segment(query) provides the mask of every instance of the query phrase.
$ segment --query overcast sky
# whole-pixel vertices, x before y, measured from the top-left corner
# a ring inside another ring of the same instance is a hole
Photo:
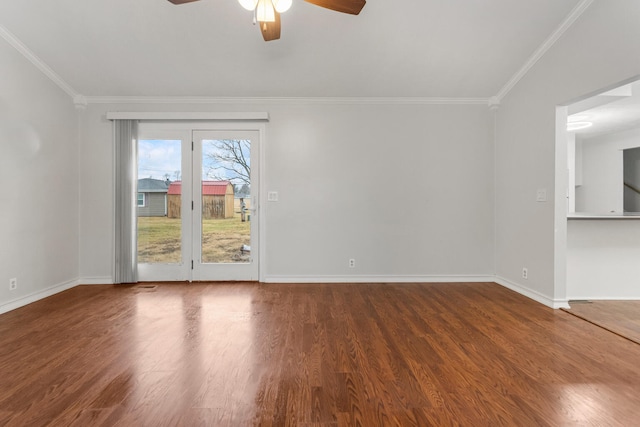
[[[165,179],[165,175],[168,174],[171,181],[177,181],[176,172],[181,173],[181,140],[140,140],[138,143],[138,179],[144,178]]]
[[[165,180],[167,175],[171,181],[180,180],[182,175],[181,166],[181,140],[138,140],[138,179],[149,178]],[[204,140],[204,149],[202,172],[205,179],[213,178],[207,174],[211,169],[211,158],[207,155],[217,150],[212,146],[211,141]],[[243,149],[243,154],[248,160],[250,155],[249,151]],[[226,175],[225,170],[219,170],[221,174]]]

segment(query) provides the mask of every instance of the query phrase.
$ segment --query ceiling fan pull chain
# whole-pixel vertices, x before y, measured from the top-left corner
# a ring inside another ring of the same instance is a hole
[[[256,7],[253,12],[254,12],[253,17],[253,25],[256,25],[257,21],[257,7]]]

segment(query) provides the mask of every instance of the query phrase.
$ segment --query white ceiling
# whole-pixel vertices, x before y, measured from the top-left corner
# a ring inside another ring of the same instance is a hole
[[[610,91],[586,99],[569,106],[569,113],[568,122],[584,122],[593,123],[590,127],[574,131],[575,134],[582,138],[591,138],[603,135],[631,129],[640,128],[640,79]]]
[[[267,43],[263,41],[258,28],[252,25],[252,13],[243,9],[236,0],[207,0],[176,6],[164,0],[6,0],[0,2],[0,25],[50,68],[77,93],[87,96],[193,96],[216,97],[412,97],[487,98],[497,94],[567,18],[581,0],[370,0],[358,17],[326,10],[299,0],[282,17],[282,39]]]

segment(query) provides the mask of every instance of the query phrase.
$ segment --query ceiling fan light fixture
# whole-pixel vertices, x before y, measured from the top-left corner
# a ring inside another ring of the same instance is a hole
[[[275,22],[275,11],[271,0],[258,0],[256,11],[256,18],[258,22]]]
[[[272,0],[274,8],[278,13],[282,13],[287,11],[288,10],[289,10],[292,5],[292,0]]]
[[[594,124],[591,122],[571,122],[567,123],[567,131],[574,131],[587,128],[592,126]]]
[[[251,11],[255,10],[256,6],[257,6],[258,0],[238,0],[241,6],[247,10]]]
[[[254,25],[259,22],[262,35],[265,41],[280,40],[281,30],[281,14],[289,10],[292,5],[292,0],[238,0],[239,4],[245,9],[253,12],[253,21]],[[366,0],[304,0],[307,2],[323,8],[347,14],[358,15],[366,3]],[[199,0],[167,0],[176,5],[197,1]]]

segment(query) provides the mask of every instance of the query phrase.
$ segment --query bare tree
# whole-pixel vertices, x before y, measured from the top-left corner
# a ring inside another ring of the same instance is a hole
[[[217,180],[225,180],[230,181],[236,184],[240,183],[250,185],[250,140],[228,140],[215,140],[209,141],[209,145],[205,150],[206,173],[208,177]]]

